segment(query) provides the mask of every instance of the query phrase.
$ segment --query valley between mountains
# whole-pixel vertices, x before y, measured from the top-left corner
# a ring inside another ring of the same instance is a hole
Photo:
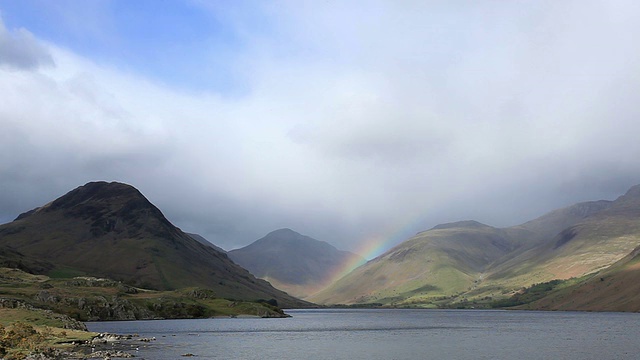
[[[286,308],[318,306],[378,306],[443,308],[512,307],[553,310],[640,311],[640,186],[632,187],[627,193],[612,201],[601,200],[581,203],[553,211],[518,226],[497,228],[471,220],[438,225],[415,235],[368,262],[357,255],[288,229],[275,230],[246,247],[227,252],[198,235],[186,233],[176,227],[134,187],[121,183],[93,182],[77,188],[49,203],[20,215],[12,222],[0,226],[0,266],[4,267],[1,278],[0,297],[6,303],[20,302],[36,308],[51,309],[80,320],[226,316],[234,314],[223,308],[234,307],[258,316],[279,316],[275,305]],[[335,278],[347,264],[361,264],[345,276]]]

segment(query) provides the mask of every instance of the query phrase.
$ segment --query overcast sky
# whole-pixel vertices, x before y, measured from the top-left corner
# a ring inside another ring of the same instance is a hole
[[[286,227],[347,250],[355,250],[370,238],[388,239],[388,246],[439,223],[470,219],[501,227],[519,224],[551,210],[581,201],[615,198],[640,181],[640,5],[638,1],[153,1],[64,1],[0,0],[0,223],[10,222],[20,213],[42,205],[92,180],[121,181],[135,186],[179,228],[198,233],[227,250],[244,246],[276,229]]]

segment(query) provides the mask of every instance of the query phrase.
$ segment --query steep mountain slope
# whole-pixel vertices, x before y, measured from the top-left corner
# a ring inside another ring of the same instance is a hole
[[[640,244],[640,186],[636,186],[614,201],[599,201],[582,203],[554,211],[521,225],[504,229],[497,229],[471,221],[439,225],[430,230],[420,233],[352,272],[309,300],[319,303],[378,303],[390,305],[402,305],[439,306],[466,301],[506,297],[522,287],[551,280],[579,277],[605,269],[624,257]]]
[[[347,262],[358,262],[363,263],[364,259],[355,254],[345,251],[341,251],[329,244],[298,233],[289,229],[280,229],[267,234],[266,236],[243,248],[234,250],[228,252],[229,257],[234,261],[247,269],[257,277],[267,280],[276,287],[296,296],[303,298],[323,288],[336,272],[342,270]]]
[[[87,275],[110,278],[141,287],[164,290],[195,286],[211,288],[218,296],[243,299],[274,298],[283,306],[300,306],[300,301],[270,286],[267,282],[255,278],[247,271],[234,263],[224,254],[200,243],[171,224],[160,211],[132,186],[120,183],[93,182],[77,188],[48,204],[20,215],[15,221],[0,226],[0,246],[31,258],[55,265],[53,269],[43,269],[46,274],[55,277],[75,275]]]
[[[42,274],[52,270],[55,266],[49,262],[29,257],[7,246],[0,246],[0,267],[19,269],[33,274]]]
[[[595,311],[625,311],[640,312],[640,246],[628,255],[608,268],[591,276],[576,285],[554,292],[539,300],[527,305],[521,308],[544,310],[572,310]]]
[[[189,233],[185,233],[195,240],[204,245],[207,246],[211,247],[215,250],[222,253],[227,253],[227,251],[217,246],[202,236],[198,234]]]
[[[427,302],[436,298],[446,297],[462,293],[474,287],[489,266],[519,246],[518,237],[501,230],[473,221],[462,222],[439,225],[430,230],[420,233],[360,267],[319,293],[309,298],[310,301],[327,304],[375,303],[401,305]],[[522,229],[523,236],[528,234]]]
[[[527,286],[536,282],[577,277],[606,268],[630,253],[640,242],[640,186],[635,186],[624,195],[611,202],[588,203],[575,205],[574,209],[585,209],[584,204],[596,205],[597,211],[590,212],[583,218],[572,224],[566,223],[567,227],[553,235],[545,238],[534,247],[522,253],[513,254],[512,258],[494,268],[488,279],[507,287]]]

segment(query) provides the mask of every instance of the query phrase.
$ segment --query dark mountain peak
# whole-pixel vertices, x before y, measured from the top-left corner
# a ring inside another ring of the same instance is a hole
[[[338,250],[332,245],[326,242],[314,239],[287,228],[271,232],[262,238],[242,248],[229,251],[228,255],[235,262],[246,268],[258,277],[267,278],[288,292],[301,296],[308,295],[311,289],[324,284],[328,277],[338,269],[342,268],[347,261],[358,256],[352,253]]]
[[[58,270],[79,274],[111,278],[131,285],[154,289],[167,290],[189,287],[204,287],[214,290],[218,296],[242,299],[274,298],[280,303],[294,305],[300,302],[292,297],[275,289],[266,282],[255,278],[246,270],[231,261],[227,255],[183,232],[168,221],[159,209],[154,205],[134,187],[123,183],[102,181],[88,183],[73,190],[50,203],[22,216],[16,221],[0,226],[0,248],[10,249],[23,254],[27,258],[51,263]]]
[[[302,248],[307,249],[309,248],[318,250],[327,249],[338,250],[328,243],[301,234],[288,228],[284,228],[278,230],[272,231],[262,238],[247,246],[246,248],[263,249],[267,249],[270,251],[282,251],[286,249],[293,250]]]
[[[86,221],[91,224],[91,233],[95,236],[100,236],[114,231],[118,233],[126,230],[129,236],[142,236],[148,231],[160,237],[167,239],[177,235],[177,229],[166,219],[162,212],[134,187],[125,183],[100,181],[98,182],[90,182],[71,191],[50,203],[36,210],[36,214],[40,212],[49,213],[60,213],[65,218]]]
[[[122,183],[98,181],[100,182],[90,182],[71,191],[46,206],[50,209],[67,208],[72,207],[87,202],[100,202],[111,201],[115,199],[146,199],[137,189],[130,185]]]
[[[71,211],[71,216],[87,210],[91,212],[97,208],[112,207],[115,205],[120,205],[129,204],[130,209],[133,207],[138,208],[143,207],[161,213],[134,187],[125,183],[98,181],[96,182],[90,182],[74,189],[53,201],[41,207],[26,212],[19,215],[15,220],[20,220],[39,212],[52,212],[61,210],[68,211],[75,208],[77,211]]]
[[[436,225],[432,230],[437,230],[457,228],[464,228],[468,229],[479,228],[492,228],[491,226],[484,224],[474,220],[467,220],[455,222]]]

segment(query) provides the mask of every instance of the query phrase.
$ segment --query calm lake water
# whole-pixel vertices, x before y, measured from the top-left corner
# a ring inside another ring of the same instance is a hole
[[[314,309],[310,310],[287,310],[293,318],[279,319],[229,319],[169,320],[86,323],[91,331],[125,334],[138,334],[143,337],[156,337],[156,341],[140,344],[136,357],[152,360],[181,359],[183,354],[191,353],[203,359],[350,359],[519,359],[640,359],[640,314],[620,313],[542,312],[517,311],[368,309],[349,310],[333,309]]]

